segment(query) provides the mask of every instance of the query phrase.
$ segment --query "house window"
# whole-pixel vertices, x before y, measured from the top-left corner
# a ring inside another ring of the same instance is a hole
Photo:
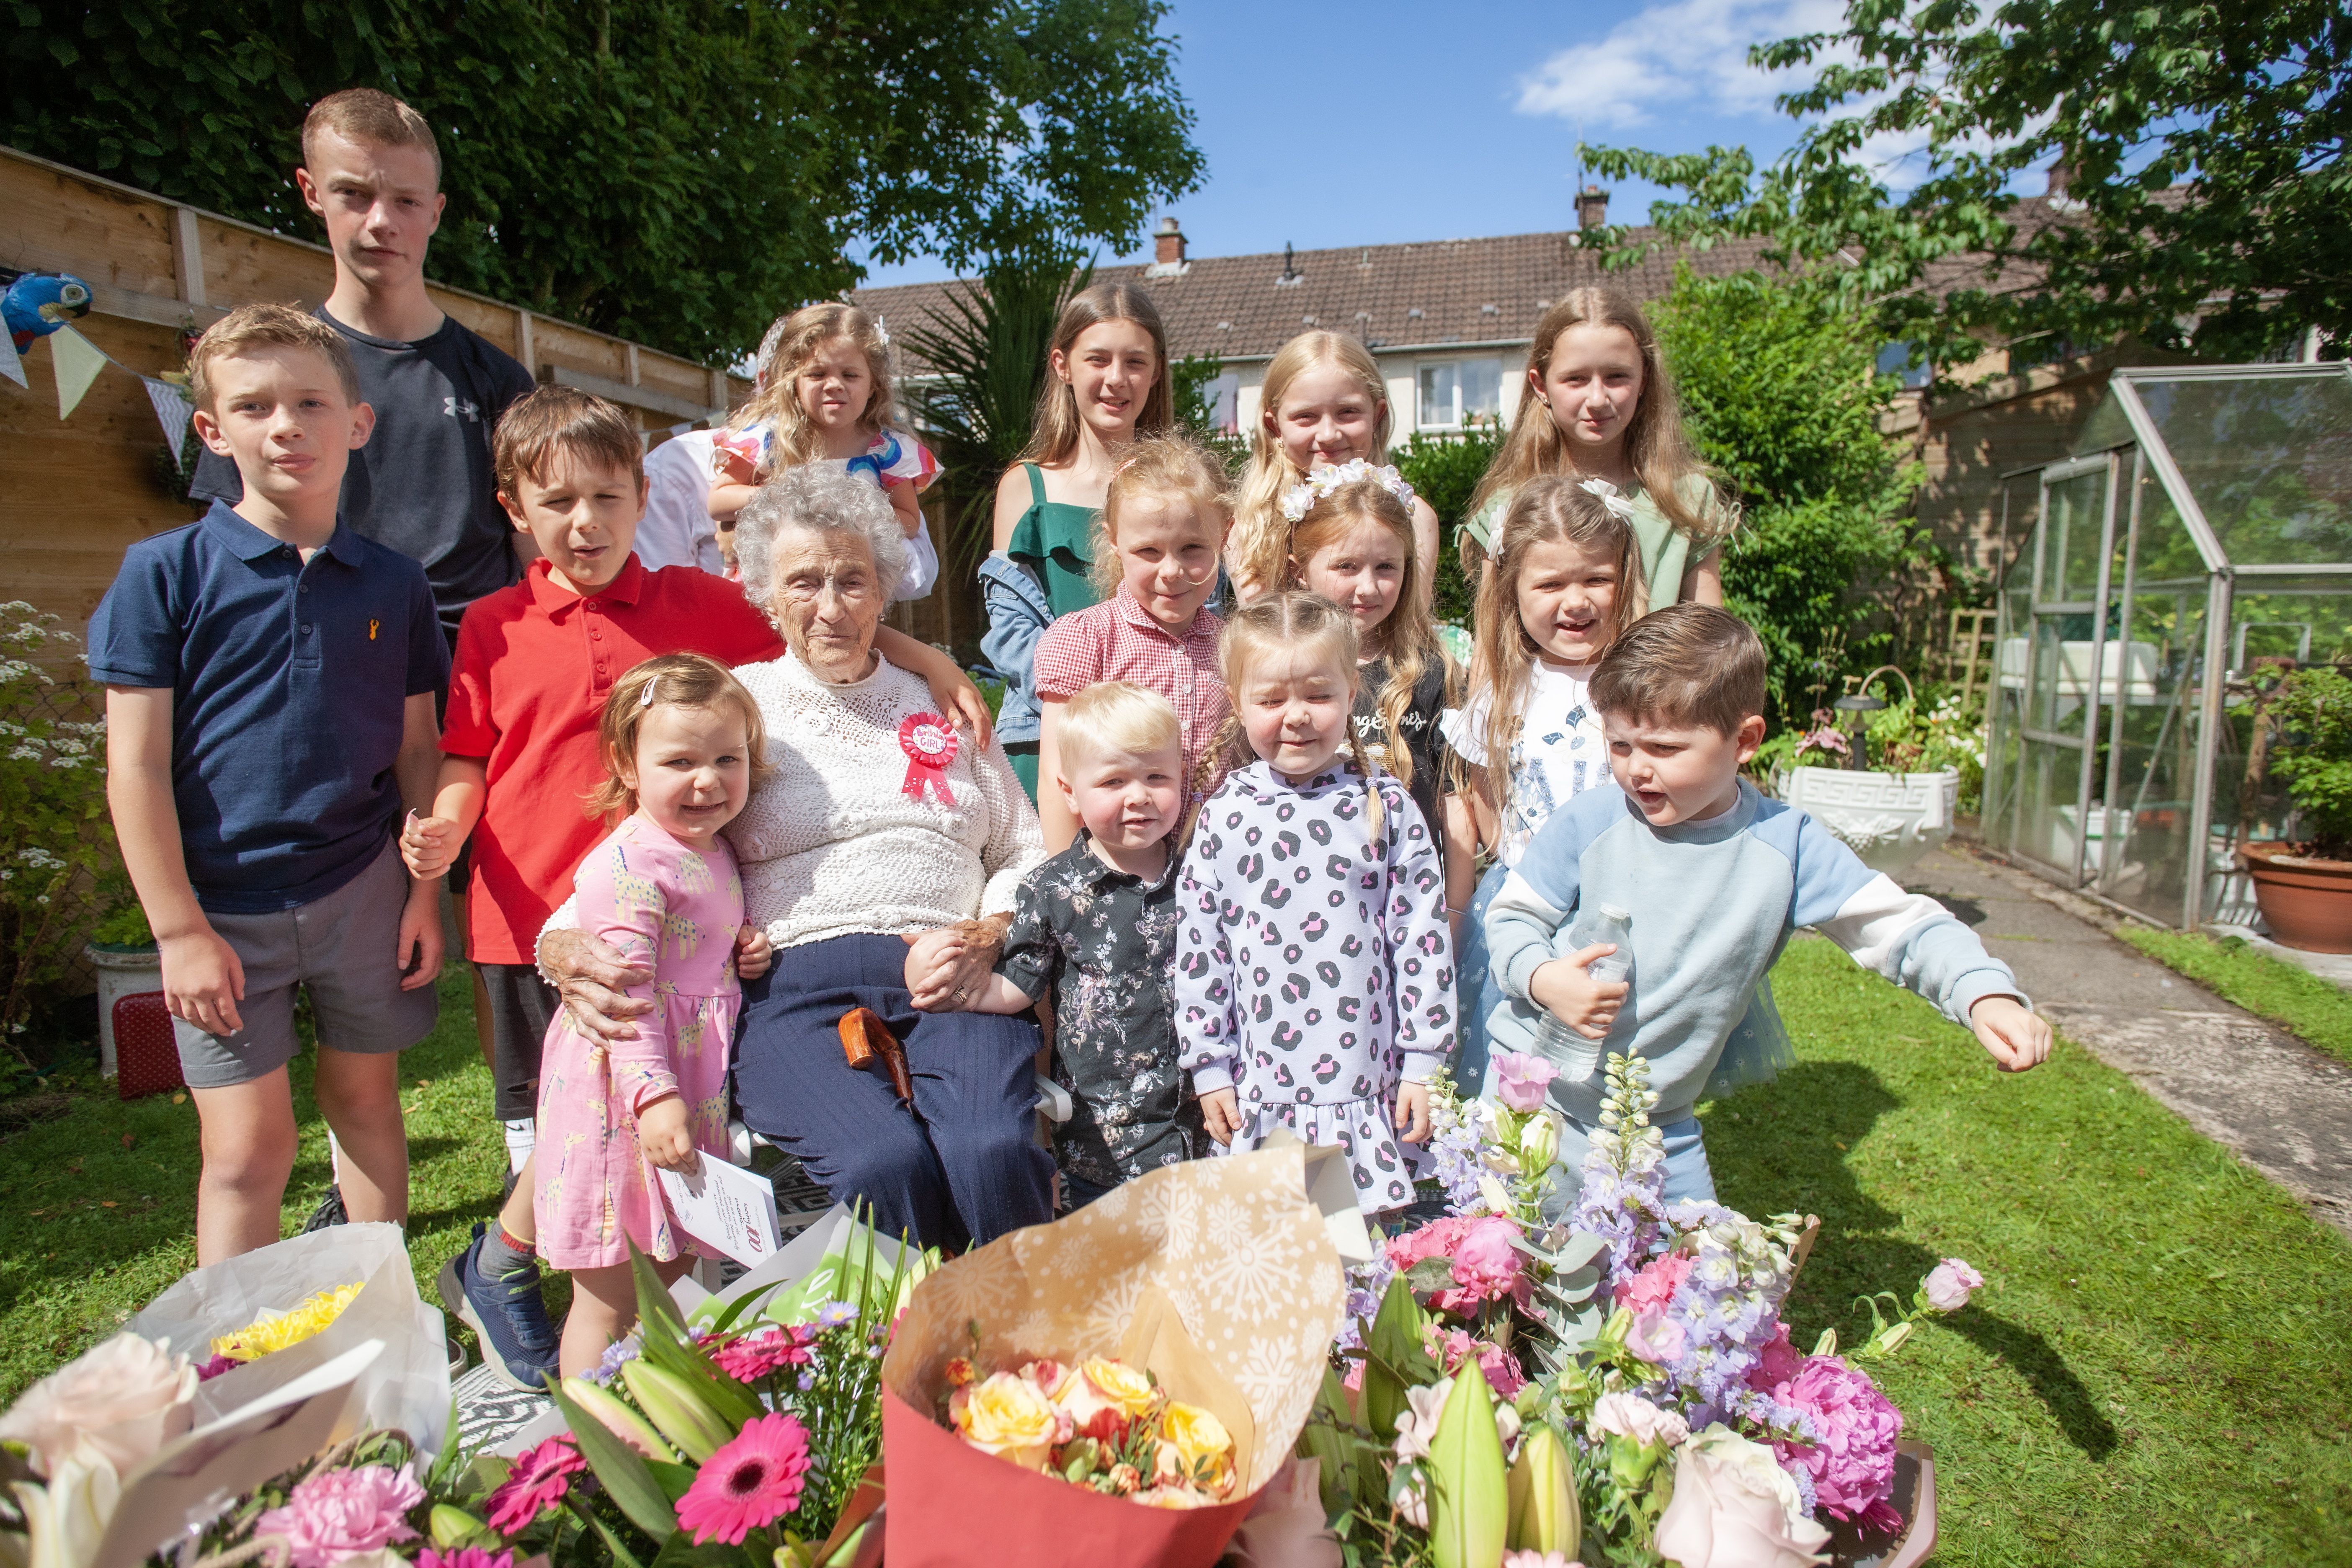
[[[1460,428],[1467,420],[1492,419],[1499,415],[1501,362],[1489,357],[1422,363],[1419,368],[1418,426],[1437,429]]]
[[[1879,374],[1898,376],[1904,388],[1916,389],[1927,386],[1933,378],[1933,367],[1924,364],[1914,367],[1911,363],[1912,344],[1901,342],[1890,342],[1883,345],[1876,357],[1876,368]]]

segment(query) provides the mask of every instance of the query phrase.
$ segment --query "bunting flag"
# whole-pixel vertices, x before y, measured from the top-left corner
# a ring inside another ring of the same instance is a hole
[[[29,389],[27,378],[14,345],[12,335],[4,330],[0,330],[0,375],[13,381],[22,388]]]
[[[182,453],[193,409],[186,395],[177,387],[167,382],[142,374],[142,378],[176,468],[182,468]]]
[[[60,420],[69,416],[110,358],[69,325],[62,325],[48,337],[54,359]]]

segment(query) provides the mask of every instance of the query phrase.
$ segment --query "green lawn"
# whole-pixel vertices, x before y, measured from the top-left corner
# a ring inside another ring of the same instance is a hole
[[[2000,1076],[1970,1037],[1918,1001],[1863,973],[1823,940],[1792,943],[1773,981],[1801,1060],[1780,1079],[1707,1110],[1708,1147],[1725,1201],[1749,1213],[1796,1207],[1820,1215],[1824,1231],[1792,1298],[1792,1333],[1801,1347],[1832,1323],[1851,1344],[1869,1321],[1849,1310],[1865,1290],[1908,1290],[1940,1255],[1964,1256],[1989,1279],[1975,1305],[1916,1337],[1895,1362],[1870,1367],[1906,1415],[1906,1433],[1934,1445],[1943,1515],[1937,1564],[2352,1564],[2352,1306],[2344,1290],[2352,1247],[2115,1072],[2063,1039],[2048,1065],[2021,1079]]]
[[[2116,934],[2149,956],[2204,985],[2242,1008],[2275,1022],[2315,1047],[2352,1064],[2352,996],[2332,982],[2236,938],[2218,942],[2207,935],[2151,929],[2122,921]]]
[[[193,1226],[199,1155],[197,1117],[193,1104],[163,1095],[131,1102],[79,1094],[68,1114],[0,1141],[0,1403],[102,1336],[195,1264]],[[441,1023],[430,1039],[403,1054],[402,1074],[412,1157],[411,1254],[428,1302],[440,1263],[467,1240],[473,1222],[493,1215],[505,1169],[504,1148],[490,1113],[491,1082],[475,1041],[469,982],[459,963],[441,982]],[[293,1069],[303,1142],[283,1213],[288,1235],[299,1228],[330,1179],[326,1130],[310,1100],[307,1058]]]
[[[1975,1306],[1918,1335],[1896,1361],[1872,1368],[1937,1456],[1943,1525],[1937,1564],[2352,1564],[2352,1247],[2088,1054],[2063,1042],[2047,1067],[2022,1079],[2001,1078],[1970,1039],[1920,1002],[1862,973],[1826,942],[1793,943],[1774,981],[1801,1061],[1780,1080],[1707,1109],[1710,1152],[1726,1201],[1754,1214],[1793,1207],[1821,1215],[1825,1230],[1793,1298],[1791,1322],[1801,1346],[1833,1323],[1851,1343],[1868,1321],[1848,1308],[1866,1289],[1908,1289],[1940,1255],[1967,1257],[1990,1281]],[[82,1098],[68,1116],[0,1142],[0,1401],[100,1336],[194,1263],[191,1231],[196,1126],[193,1108],[161,1098],[132,1104]],[[495,1200],[503,1163],[464,989],[445,982],[442,1029],[404,1059],[415,1168],[415,1258],[422,1285]],[[325,1138],[313,1115],[285,1221],[298,1226],[325,1178]]]

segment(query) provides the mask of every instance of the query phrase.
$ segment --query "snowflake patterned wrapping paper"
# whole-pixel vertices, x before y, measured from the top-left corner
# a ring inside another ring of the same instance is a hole
[[[1342,1255],[1327,1223],[1329,1203],[1309,1194],[1328,1154],[1291,1143],[1234,1158],[1170,1166],[1127,1184],[1061,1221],[1016,1232],[943,1266],[915,1289],[885,1362],[885,1453],[890,1478],[886,1559],[893,1564],[945,1563],[1213,1563],[1255,1495],[1286,1459],[1316,1395],[1344,1305]],[[1096,1494],[966,1447],[935,1417],[950,1357],[970,1355],[986,1368],[1011,1368],[1029,1360],[1118,1356],[1154,1297],[1164,1297],[1205,1367],[1230,1384],[1248,1409],[1252,1429],[1237,1457],[1240,1482],[1231,1501],[1214,1508],[1171,1512]]]

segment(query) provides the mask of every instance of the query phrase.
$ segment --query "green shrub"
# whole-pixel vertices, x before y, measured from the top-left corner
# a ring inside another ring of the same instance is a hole
[[[1504,433],[1498,422],[1474,424],[1459,436],[1435,436],[1415,432],[1401,449],[1391,449],[1391,458],[1403,478],[1437,514],[1440,526],[1440,548],[1436,572],[1433,612],[1437,620],[1466,626],[1470,623],[1475,587],[1464,574],[1456,548],[1456,531],[1467,514],[1471,495],[1502,444]]]

